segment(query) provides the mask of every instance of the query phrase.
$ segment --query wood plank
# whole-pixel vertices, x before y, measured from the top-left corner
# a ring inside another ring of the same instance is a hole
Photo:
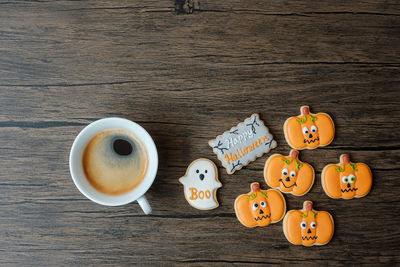
[[[84,8],[73,2],[66,2],[62,4],[48,3],[36,4],[30,3],[22,6],[4,5],[0,11],[0,15],[7,23],[1,23],[2,60],[0,62],[0,72],[2,76],[2,85],[31,84],[41,85],[52,84],[92,84],[148,81],[164,75],[171,75],[183,79],[193,75],[207,76],[210,69],[242,65],[324,63],[350,64],[355,63],[386,63],[395,64],[399,62],[398,48],[400,44],[399,23],[398,16],[378,16],[370,14],[311,14],[307,16],[265,16],[261,14],[248,14],[201,12],[186,16],[178,16],[171,12],[150,12],[154,7],[144,5],[145,10],[133,8],[125,10],[121,9]]]

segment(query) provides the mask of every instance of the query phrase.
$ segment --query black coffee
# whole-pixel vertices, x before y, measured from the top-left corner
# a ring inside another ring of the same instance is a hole
[[[129,155],[131,154],[133,149],[131,144],[129,141],[122,139],[118,139],[114,141],[113,146],[115,152],[120,155]]]
[[[148,156],[147,151],[140,139],[132,133],[123,129],[112,129],[97,133],[88,143],[84,151],[82,159],[83,168],[87,179],[92,186],[103,193],[113,195],[118,195],[126,193],[137,187],[143,180],[147,172],[148,162]]]

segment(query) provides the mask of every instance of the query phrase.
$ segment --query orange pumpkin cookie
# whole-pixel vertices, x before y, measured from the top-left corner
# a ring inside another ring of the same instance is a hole
[[[325,192],[329,197],[337,199],[338,198],[349,199],[362,197],[368,194],[372,185],[372,174],[370,169],[365,163],[351,163],[349,155],[343,153],[340,157],[340,163],[336,164],[330,164],[324,167],[322,171],[321,178],[322,185]]]
[[[273,189],[265,190],[261,190],[259,183],[255,182],[251,184],[251,192],[238,196],[235,201],[234,206],[236,215],[239,221],[246,227],[267,226],[271,223],[275,223],[280,221],[283,217],[286,211],[286,203],[284,198],[282,194],[278,191]]]
[[[283,222],[283,229],[285,236],[289,242],[295,245],[313,246],[314,245],[326,245],[331,239],[334,232],[334,222],[332,217],[327,211],[317,211],[313,209],[313,203],[310,201],[305,201],[302,210],[290,210],[286,215]]]
[[[329,145],[332,141],[334,137],[335,133],[335,129],[334,124],[332,118],[328,114],[324,113],[320,113],[314,114],[309,112],[309,106],[302,106],[300,109],[301,113],[299,116],[291,117],[286,120],[284,126],[284,131],[285,137],[287,142],[292,148],[300,150],[305,149],[312,149]]]
[[[275,154],[269,157],[265,164],[264,171],[264,177],[266,182],[270,187],[278,189],[284,193],[290,193],[294,195],[299,196],[306,194],[311,188],[314,182],[314,178],[315,176],[313,167],[309,163],[301,162],[298,158],[299,152],[296,150],[291,150],[289,156],[284,156],[280,154]]]

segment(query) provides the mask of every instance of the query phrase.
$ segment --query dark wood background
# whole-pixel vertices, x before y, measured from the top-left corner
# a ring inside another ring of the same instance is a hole
[[[400,6],[397,0],[375,1],[296,1],[203,0],[197,1],[20,1],[0,1],[0,265],[124,265],[133,264],[176,265],[251,265],[272,263],[299,264],[400,264],[400,133]],[[237,195],[248,192],[250,183],[257,180],[266,189],[262,170],[268,154],[233,175],[227,175],[206,142],[255,112],[259,113],[277,140],[278,146],[273,152],[288,154],[282,128],[285,118],[298,114],[300,105],[310,105],[313,112],[327,112],[334,118],[337,134],[332,144],[326,148],[301,152],[300,158],[316,168],[316,181],[311,191],[303,197],[285,195],[288,209],[299,209],[305,199],[315,201],[315,209],[329,211],[335,219],[335,234],[329,245],[309,248],[291,245],[284,237],[281,222],[264,228],[247,229],[235,217],[233,202]],[[69,174],[68,161],[69,151],[75,137],[84,126],[95,120],[110,116],[125,117],[141,124],[153,137],[159,150],[160,164],[157,178],[147,195],[153,207],[153,215],[145,216],[136,203],[120,207],[106,207],[90,202],[76,189]],[[369,163],[374,175],[372,191],[364,198],[347,201],[330,199],[323,192],[320,180],[321,169],[327,164],[338,162],[340,153],[350,153],[353,161]],[[218,192],[219,208],[211,211],[196,210],[187,203],[178,180],[184,173],[188,164],[199,157],[208,157],[218,164],[222,187]]]

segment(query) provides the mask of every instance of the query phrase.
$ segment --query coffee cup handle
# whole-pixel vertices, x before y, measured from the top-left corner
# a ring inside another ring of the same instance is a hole
[[[146,215],[150,214],[152,211],[152,209],[146,197],[144,195],[142,196],[141,197],[137,199],[138,204],[139,204],[143,211]]]

